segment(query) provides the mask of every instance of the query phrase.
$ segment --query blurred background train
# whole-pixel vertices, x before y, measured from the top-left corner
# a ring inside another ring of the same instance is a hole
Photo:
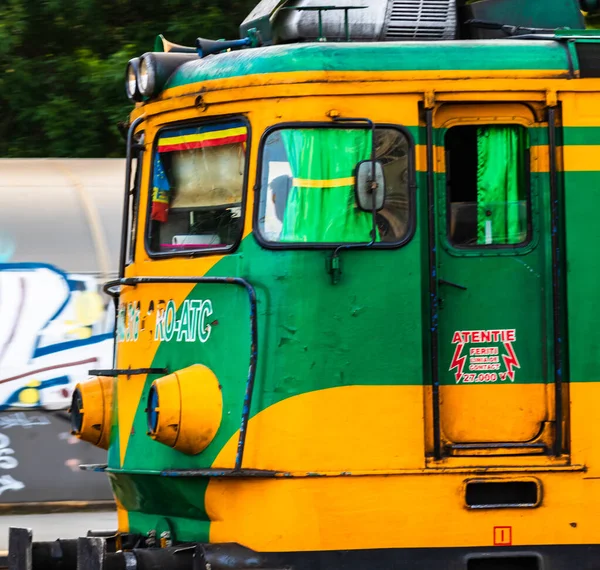
[[[111,366],[113,353],[114,312],[101,290],[101,283],[116,275],[121,222],[124,160],[115,159],[0,159],[0,504],[111,500],[110,488],[104,477],[84,474],[77,468],[81,462],[103,461],[104,452],[78,440],[70,434],[67,413],[74,385],[85,378],[89,368]]]

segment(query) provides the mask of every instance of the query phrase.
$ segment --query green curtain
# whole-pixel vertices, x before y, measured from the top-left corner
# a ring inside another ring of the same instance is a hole
[[[281,242],[298,242],[311,243],[364,242],[369,241],[372,228],[372,217],[370,213],[358,210],[355,204],[353,177],[357,162],[370,158],[371,148],[371,135],[369,131],[358,129],[313,129],[281,130],[281,136],[291,168],[293,180],[285,211],[281,236]]]
[[[525,129],[519,126],[508,126],[504,127],[478,127],[477,139],[478,151],[477,191],[477,243],[481,245],[512,244],[520,243],[526,230],[527,220],[523,218],[519,201],[525,199],[526,178],[527,174],[524,162],[527,135]]]

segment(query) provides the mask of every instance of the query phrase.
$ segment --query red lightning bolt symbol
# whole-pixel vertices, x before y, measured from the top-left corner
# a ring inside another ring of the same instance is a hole
[[[456,368],[458,370],[455,374],[456,382],[460,382],[463,374],[462,372],[464,367],[466,356],[459,357],[465,344],[463,343],[458,343],[456,347],[455,352],[452,359],[451,366],[448,371],[451,371]]]
[[[504,344],[508,354],[503,356],[504,362],[507,369],[507,374],[511,381],[514,381],[515,375],[515,371],[512,367],[520,368],[520,365],[513,348],[511,342],[505,342]]]

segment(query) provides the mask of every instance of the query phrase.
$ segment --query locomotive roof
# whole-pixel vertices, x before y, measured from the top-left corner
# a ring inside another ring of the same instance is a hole
[[[566,43],[557,41],[521,40],[459,40],[457,41],[431,42],[332,43],[309,43],[280,45],[216,54],[181,65],[170,78],[165,88],[180,87],[210,80],[242,77],[251,75],[293,72],[330,72],[343,71],[358,72],[477,71],[529,71],[548,71],[553,78],[562,70],[567,78],[576,68],[576,62],[571,61]]]

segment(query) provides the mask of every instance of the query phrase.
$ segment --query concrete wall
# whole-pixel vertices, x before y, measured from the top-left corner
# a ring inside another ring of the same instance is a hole
[[[117,274],[124,184],[124,160],[17,159],[0,161],[0,503],[51,501],[89,501],[111,498],[109,486],[104,474],[79,472],[78,463],[105,463],[105,452],[70,437],[66,414],[74,385],[87,377],[89,368],[111,368],[113,355],[114,305],[101,291],[101,283]]]

